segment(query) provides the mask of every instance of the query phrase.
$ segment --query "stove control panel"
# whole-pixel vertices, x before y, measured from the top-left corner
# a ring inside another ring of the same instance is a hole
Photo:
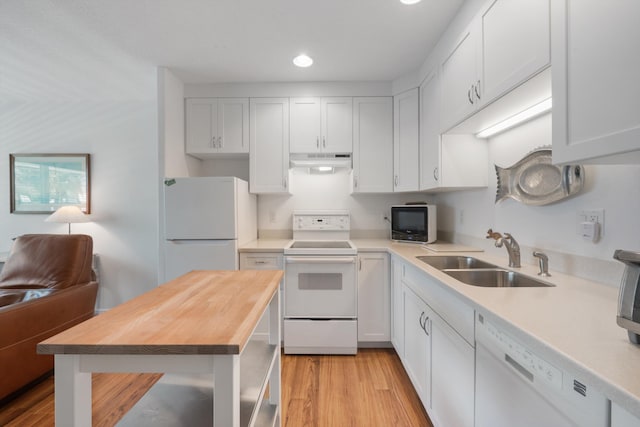
[[[350,221],[349,214],[341,212],[333,213],[298,213],[294,212],[293,217],[293,227],[294,231],[346,231],[350,230]]]

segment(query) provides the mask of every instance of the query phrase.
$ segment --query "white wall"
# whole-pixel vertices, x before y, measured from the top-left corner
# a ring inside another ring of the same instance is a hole
[[[534,148],[551,144],[551,113],[496,136],[489,140],[489,163],[487,167],[490,176],[488,188],[438,195],[439,215],[439,229],[483,240],[489,227],[500,232],[510,232],[524,246],[604,260],[611,260],[615,249],[627,249],[640,251],[640,227],[637,222],[640,208],[640,166],[586,166],[586,180],[583,192],[571,198],[546,206],[528,206],[509,198],[495,205],[497,183],[494,164],[504,167],[509,167]],[[578,210],[600,208],[605,210],[604,236],[597,244],[583,240],[576,232]],[[523,258],[531,256],[523,253]]]
[[[174,177],[199,176],[201,163],[198,159],[185,155],[185,120],[184,85],[170,70],[161,66],[158,70],[158,82],[160,130],[159,139],[161,150],[164,160],[161,164],[165,167],[159,176]]]
[[[352,237],[388,237],[389,224],[383,219],[384,215],[388,216],[390,211],[389,207],[393,204],[400,204],[411,201],[429,201],[434,198],[425,194],[409,193],[387,194],[351,194],[351,174],[345,170],[329,175],[315,175],[309,174],[302,169],[291,169],[290,174],[290,195],[259,195],[258,200],[258,227],[261,236],[270,235],[284,230],[290,238],[292,223],[292,210],[326,210],[345,209],[350,211],[351,217],[351,231]]]
[[[0,177],[0,251],[10,250],[11,238],[26,233],[66,233],[66,224],[44,223],[45,215],[18,215],[9,213],[9,153],[91,153],[91,187],[92,223],[72,225],[72,232],[90,234],[94,240],[94,249],[100,256],[100,284],[98,309],[109,308],[157,286],[158,246],[158,175],[157,80],[155,67],[125,55],[77,24],[63,9],[47,2],[4,1],[0,18],[0,52]]]

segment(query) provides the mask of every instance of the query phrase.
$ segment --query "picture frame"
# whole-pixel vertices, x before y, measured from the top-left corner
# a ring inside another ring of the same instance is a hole
[[[51,214],[61,207],[72,205],[77,206],[86,214],[90,214],[90,154],[36,154],[30,153],[28,154],[10,154],[10,213],[21,214]]]

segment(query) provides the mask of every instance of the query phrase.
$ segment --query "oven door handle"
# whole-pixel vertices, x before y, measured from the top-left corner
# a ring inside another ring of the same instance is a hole
[[[355,263],[356,257],[337,257],[333,256],[329,257],[320,257],[300,256],[296,257],[294,256],[285,257],[285,262],[288,264],[351,264]]]

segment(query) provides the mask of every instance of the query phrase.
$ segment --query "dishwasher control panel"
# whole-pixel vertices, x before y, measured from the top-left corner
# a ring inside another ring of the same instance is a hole
[[[479,315],[477,325],[477,333],[481,333],[490,341],[497,346],[509,357],[530,372],[531,377],[530,380],[533,381],[533,376],[543,380],[554,387],[562,390],[562,382],[563,378],[562,371],[551,364],[528,349],[492,324],[486,319]],[[517,365],[513,366],[518,369]],[[522,374],[526,376],[526,372]]]

